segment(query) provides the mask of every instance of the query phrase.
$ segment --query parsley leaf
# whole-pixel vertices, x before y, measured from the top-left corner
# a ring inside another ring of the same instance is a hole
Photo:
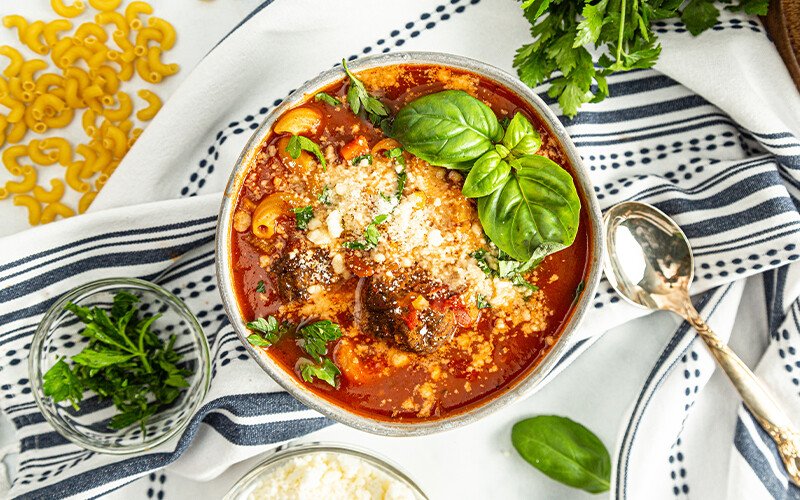
[[[476,295],[476,305],[477,309],[481,310],[482,309],[490,308],[492,307],[484,295],[483,295],[479,293],[477,294]]]
[[[304,381],[311,383],[315,377],[326,382],[331,386],[336,387],[335,377],[341,374],[340,370],[336,366],[329,358],[325,357],[321,361],[319,365],[315,365],[309,361],[300,365],[300,373]]]
[[[259,280],[258,285],[257,283],[256,291],[259,293],[265,293],[266,291],[265,283],[263,280]]]
[[[407,172],[405,168],[406,164],[405,158],[403,154],[403,148],[398,147],[385,151],[384,155],[388,158],[392,159],[403,168],[397,173],[398,181],[398,185],[395,194],[395,196],[399,201],[402,196],[407,180]]]
[[[357,166],[361,164],[362,160],[366,160],[367,164],[368,165],[372,165],[373,161],[373,158],[371,154],[363,154],[365,155],[360,155],[354,158],[351,162],[352,166]]]
[[[389,110],[385,104],[370,95],[367,91],[363,83],[359,80],[350,72],[346,62],[343,58],[342,65],[350,81],[350,83],[347,94],[347,101],[349,106],[354,114],[358,115],[363,108],[368,118],[373,125],[377,125],[381,120],[389,115]]]
[[[268,316],[266,319],[262,317],[247,323],[246,326],[249,330],[256,332],[256,334],[251,334],[248,338],[248,342],[252,345],[262,347],[267,347],[278,341],[280,337],[288,328],[286,324],[281,324],[272,316]]]
[[[111,429],[119,429],[138,423],[144,432],[148,418],[176,400],[181,395],[181,389],[190,385],[185,378],[193,373],[182,361],[183,356],[174,350],[175,336],[166,341],[151,328],[160,315],[141,316],[136,304],[140,299],[129,292],[119,292],[114,297],[111,307],[107,310],[99,307],[89,308],[70,303],[64,307],[85,324],[81,333],[88,341],[86,347],[71,358],[72,366],[62,357],[43,376],[43,392],[56,402],[67,401],[77,410],[85,391],[94,392],[100,400],[111,399],[117,411],[108,424]]]
[[[403,148],[397,147],[385,151],[384,154],[387,158],[395,160],[398,164],[402,166],[406,166],[406,162],[403,153]]]
[[[714,26],[719,16],[719,10],[712,0],[689,0],[682,10],[683,0],[524,0],[521,5],[524,17],[530,22],[532,41],[517,50],[513,63],[521,80],[529,86],[534,87],[547,81],[556,73],[547,94],[558,100],[562,112],[569,117],[575,116],[582,105],[588,102],[599,102],[609,94],[606,78],[614,72],[653,67],[660,55],[661,47],[651,25],[657,19],[680,17],[692,35],[696,35]],[[766,15],[769,0],[722,0],[729,10],[743,10],[750,15]],[[600,56],[594,62],[590,53],[596,53]]]
[[[298,159],[303,150],[312,153],[318,160],[324,170],[326,170],[326,161],[318,145],[311,140],[303,136],[292,135],[287,144],[285,149],[292,159]]]
[[[513,285],[521,289],[524,296],[528,297],[534,292],[540,290],[537,286],[530,283],[524,278],[524,274],[537,266],[542,259],[537,252],[528,262],[521,262],[513,259],[502,251],[498,251],[496,255],[485,249],[479,249],[470,254],[476,261],[476,265],[488,276],[510,281]],[[541,251],[547,256],[548,248]]]
[[[342,104],[341,101],[327,93],[323,92],[320,92],[315,95],[315,100],[324,102],[332,106],[339,106]]]
[[[332,202],[331,197],[331,191],[330,187],[326,184],[323,188],[321,192],[317,197],[318,201],[322,204],[327,205],[331,205]]]
[[[301,337],[300,345],[315,361],[320,362],[322,357],[327,353],[327,343],[341,338],[342,334],[340,326],[328,320],[322,320],[310,324],[300,329],[299,333]]]
[[[296,224],[296,228],[300,230],[304,230],[308,229],[308,223],[313,219],[314,215],[312,206],[304,206],[306,207],[294,208],[290,209],[295,215]]]
[[[379,243],[380,233],[376,227],[384,222],[388,219],[388,214],[382,214],[375,217],[371,223],[366,228],[363,235],[364,240],[363,242],[353,241],[344,242],[343,246],[348,249],[367,250],[371,250],[377,247]]]
[[[72,371],[63,356],[43,375],[43,388],[45,395],[52,397],[54,401],[58,402],[67,400],[71,403],[75,410],[79,410],[79,404],[82,399],[84,390],[83,385],[76,375]]]

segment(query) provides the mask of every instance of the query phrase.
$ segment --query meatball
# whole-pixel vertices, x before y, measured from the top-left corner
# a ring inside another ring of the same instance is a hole
[[[433,351],[452,337],[457,327],[455,315],[452,309],[441,306],[454,295],[445,287],[416,272],[402,278],[391,278],[384,275],[367,277],[362,285],[361,300],[363,308],[362,327],[375,336],[393,341],[399,348],[421,354],[426,354]]]
[[[336,281],[336,275],[333,271],[327,251],[319,248],[305,250],[301,249],[294,250],[275,260],[270,270],[272,280],[278,293],[283,300],[288,301],[309,298],[309,288],[314,285],[327,285]]]

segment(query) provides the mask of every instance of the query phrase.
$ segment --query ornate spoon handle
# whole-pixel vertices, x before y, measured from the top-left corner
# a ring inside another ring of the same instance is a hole
[[[739,393],[744,403],[775,442],[790,478],[794,484],[800,486],[800,436],[792,422],[753,373],[730,348],[714,333],[700,316],[696,309],[687,300],[683,311],[678,311],[696,330]]]

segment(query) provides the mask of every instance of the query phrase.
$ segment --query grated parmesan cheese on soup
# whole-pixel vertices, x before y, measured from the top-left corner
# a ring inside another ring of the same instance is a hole
[[[251,500],[284,500],[288,499],[305,500],[413,500],[418,498],[409,487],[361,458],[343,454],[327,452],[318,452],[295,457],[271,471],[254,486],[247,498]]]

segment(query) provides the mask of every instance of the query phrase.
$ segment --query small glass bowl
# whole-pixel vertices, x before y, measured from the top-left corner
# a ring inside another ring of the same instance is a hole
[[[207,340],[195,317],[181,300],[157,285],[135,278],[110,278],[96,281],[77,287],[57,300],[45,314],[33,337],[29,365],[34,396],[39,409],[50,424],[65,438],[82,447],[96,452],[121,455],[149,450],[168,440],[184,429],[206,395],[210,381],[210,355]],[[88,339],[80,333],[85,325],[73,314],[63,308],[69,302],[88,307],[110,308],[114,295],[123,290],[139,297],[138,309],[146,314],[163,314],[153,324],[152,330],[166,342],[172,334],[177,338],[173,348],[184,356],[182,361],[193,373],[187,377],[188,386],[171,406],[148,418],[144,437],[139,425],[135,424],[119,430],[109,429],[106,423],[118,412],[109,398],[100,402],[94,393],[87,392],[80,404],[80,410],[76,411],[68,401],[55,402],[43,393],[43,375],[62,357],[66,356],[67,361],[86,347]]]
[[[367,463],[397,482],[401,483],[409,489],[417,500],[428,500],[428,498],[416,483],[394,465],[383,458],[378,457],[366,450],[348,445],[329,443],[312,442],[312,443],[291,444],[284,448],[279,448],[269,453],[266,459],[262,461],[235,483],[222,500],[248,500],[255,487],[268,478],[278,468],[294,458],[310,454],[323,453],[339,454],[357,458]]]

